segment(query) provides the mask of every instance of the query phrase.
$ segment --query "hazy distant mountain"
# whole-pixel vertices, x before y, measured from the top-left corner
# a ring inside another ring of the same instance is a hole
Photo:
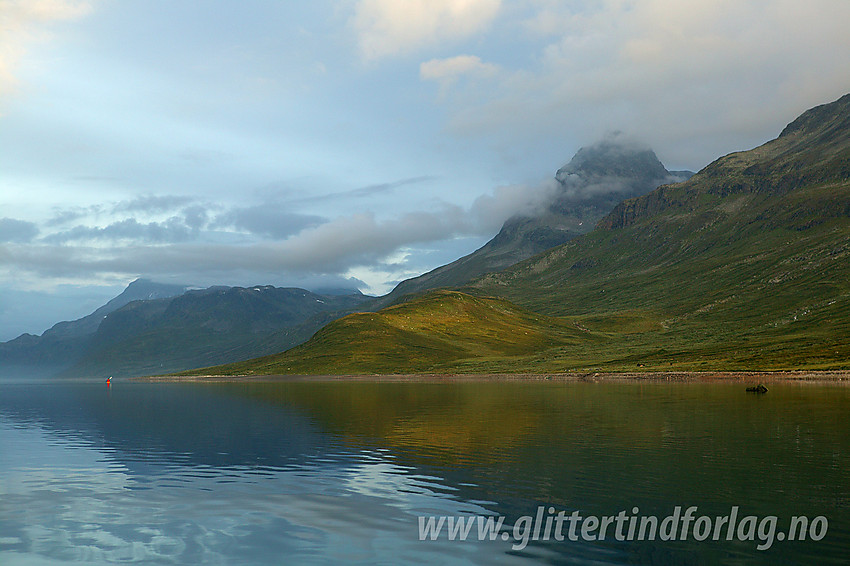
[[[286,348],[309,338],[312,331],[298,326],[316,317],[321,323],[332,319],[331,313],[352,308],[368,298],[356,291],[349,294],[317,294],[301,289],[260,286],[248,288],[216,287],[200,290],[189,290],[184,286],[162,284],[140,279],[131,283],[122,293],[91,314],[78,320],[58,323],[39,337],[27,334],[0,345],[0,374],[60,374],[77,377],[155,373],[160,370],[172,371],[256,356]]]
[[[190,287],[179,285],[158,283],[145,279],[137,279],[129,284],[123,292],[89,315],[78,320],[67,322],[59,322],[41,336],[43,339],[93,334],[97,329],[103,318],[131,302],[168,298],[180,295],[187,291]]]
[[[567,165],[558,170],[555,176],[557,186],[551,202],[533,214],[514,217],[506,221],[499,233],[485,245],[469,255],[417,277],[403,281],[387,296],[376,301],[381,306],[388,305],[401,296],[429,289],[462,285],[483,274],[503,269],[592,230],[597,222],[623,200],[648,193],[662,184],[684,181],[694,173],[686,171],[668,172],[650,148],[613,136],[592,146],[581,148]]]
[[[77,320],[59,322],[39,336],[26,334],[4,343],[0,343],[0,374],[5,373],[27,372],[48,373],[70,365],[81,356],[88,342],[107,315],[134,301],[160,299],[177,296],[185,292],[188,287],[179,285],[157,283],[146,279],[137,279],[129,284],[125,290],[89,315]]]
[[[850,94],[837,101],[811,109],[789,124],[778,138],[759,147],[720,158],[683,183],[662,186],[648,194],[619,203],[591,232],[497,273],[486,274],[461,291],[434,291],[375,313],[352,314],[327,325],[306,343],[278,355],[203,371],[224,374],[270,373],[537,372],[581,371],[850,369]]]
[[[140,375],[161,373],[255,357],[289,348],[309,338],[315,328],[307,323],[315,319],[319,325],[332,320],[337,311],[349,312],[369,298],[361,293],[345,295],[319,295],[303,289],[257,286],[248,288],[236,287],[218,287],[188,292],[174,299],[131,303],[106,317],[93,337],[84,356],[64,373],[68,375]]]

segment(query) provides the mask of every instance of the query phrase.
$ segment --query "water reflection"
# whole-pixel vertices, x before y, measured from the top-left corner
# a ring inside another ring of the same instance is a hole
[[[769,396],[744,395],[739,386],[719,384],[397,383],[296,382],[278,383],[136,384],[121,382],[108,390],[101,384],[3,385],[0,400],[0,563],[140,561],[146,563],[279,563],[284,556],[304,562],[451,562],[487,563],[535,560],[551,563],[823,563],[842,563],[850,538],[847,411],[850,401],[847,388],[791,385],[773,387]],[[699,505],[701,513],[724,514],[738,504],[750,515],[828,515],[831,529],[825,541],[779,545],[760,553],[751,542],[539,543],[517,553],[501,542],[418,542],[417,515],[504,514],[510,522],[542,505],[606,516],[637,506],[642,512],[664,516],[676,505]]]

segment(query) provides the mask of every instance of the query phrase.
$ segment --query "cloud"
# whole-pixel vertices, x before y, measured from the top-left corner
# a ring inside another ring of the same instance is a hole
[[[233,228],[257,235],[280,240],[285,239],[306,229],[324,223],[326,219],[319,216],[288,212],[281,209],[280,205],[270,203],[234,208],[218,216],[213,223],[216,228]]]
[[[98,205],[93,205],[89,207],[54,208],[54,216],[45,221],[45,226],[52,227],[60,226],[72,223],[88,216],[99,214],[102,208]]]
[[[468,55],[461,55],[442,59],[434,59],[424,62],[420,65],[420,78],[424,80],[434,80],[446,85],[453,83],[463,76],[468,76],[479,79],[495,76],[499,71],[499,66],[489,63],[484,63],[478,56]]]
[[[499,230],[506,219],[517,214],[530,214],[550,203],[557,188],[553,182],[538,186],[514,185],[495,188],[492,193],[478,197],[468,209],[443,202],[435,210],[409,212],[390,219],[380,220],[368,213],[345,216],[303,231],[283,242],[288,262],[300,269],[313,269],[318,265],[320,270],[342,272],[353,267],[382,263],[386,257],[407,246],[447,240],[463,236],[492,236]]]
[[[175,195],[143,195],[128,200],[55,210],[53,216],[44,222],[45,227],[52,230],[41,238],[41,243],[66,244],[70,242],[115,242],[119,241],[158,244],[181,242],[197,239],[210,224],[211,211],[220,207],[199,204],[194,197]],[[73,223],[77,223],[69,228],[59,229]]]
[[[447,41],[453,41],[469,37],[486,29],[498,14],[501,7],[501,0],[360,0],[356,6],[352,23],[358,35],[361,54],[365,59],[370,60],[404,54],[417,49]]]
[[[317,226],[308,228],[282,242],[262,243],[242,251],[238,260],[251,262],[253,266],[274,266],[278,269],[312,273],[343,273],[353,266],[377,263],[400,247],[413,243],[439,240],[473,229],[463,209],[452,205],[443,205],[438,212],[410,212],[389,220],[378,220],[372,213],[361,213],[343,216]]]
[[[78,277],[101,278],[144,274],[161,278],[182,274],[183,280],[213,279],[213,274],[224,281],[254,273],[253,278],[260,282],[271,277],[346,276],[355,268],[380,269],[391,264],[394,271],[404,270],[392,256],[411,246],[475,236],[492,236],[511,215],[527,213],[549,201],[552,188],[514,185],[498,188],[474,201],[469,208],[441,202],[429,211],[411,211],[383,220],[370,213],[357,213],[326,220],[320,217],[284,212],[267,205],[250,206],[231,210],[209,222],[215,227],[229,226],[247,230],[266,239],[234,243],[213,242],[198,232],[207,212],[201,207],[187,207],[182,214],[160,222],[142,223],[135,219],[120,220],[102,227],[81,225],[49,235],[31,243],[10,243],[0,247],[0,280],[4,270],[19,279],[24,272],[45,279],[69,280]]]
[[[434,180],[435,176],[417,176],[386,183],[375,184],[362,187],[330,196],[337,197],[351,197],[358,198],[367,197],[390,192],[397,188],[408,185],[418,184]]]
[[[513,216],[532,216],[542,212],[553,201],[559,190],[559,184],[552,178],[536,186],[520,185],[501,186],[494,189],[492,193],[479,196],[472,205],[470,212],[479,228],[480,232],[491,233],[500,229],[505,220]]]
[[[417,176],[390,182],[374,184],[350,190],[321,195],[302,197],[294,199],[290,199],[289,202],[298,203],[310,203],[351,198],[365,198],[375,196],[375,195],[388,193],[399,187],[423,183],[434,180],[437,177],[431,176]]]
[[[454,80],[459,76],[465,74],[474,74],[480,76],[488,76],[493,75],[497,71],[498,67],[492,64],[483,63],[479,57],[470,55],[461,55],[444,59],[434,59],[424,62],[420,66],[420,77],[425,80],[443,80],[447,79]]]
[[[14,75],[14,69],[24,54],[28,43],[45,38],[44,25],[52,21],[76,19],[89,13],[92,8],[91,2],[68,0],[0,0],[0,73],[0,96],[15,89],[18,83]]]
[[[103,227],[96,227],[79,225],[67,230],[54,233],[44,237],[42,241],[49,244],[64,244],[69,242],[94,241],[119,241],[124,240],[160,244],[187,241],[195,235],[195,231],[187,224],[184,218],[175,216],[163,222],[157,222],[141,223],[133,218],[114,222]]]
[[[187,207],[182,210],[182,215],[184,223],[195,233],[199,232],[203,228],[208,224],[209,216],[208,209],[200,205],[193,205]]]
[[[515,185],[499,187],[475,200],[468,208],[436,200],[429,210],[408,211],[380,217],[370,212],[344,214],[332,219],[291,209],[293,201],[285,197],[228,208],[200,203],[197,199],[176,195],[145,195],[119,201],[56,210],[53,217],[45,221],[43,234],[35,224],[0,222],[16,235],[0,247],[0,280],[25,281],[30,280],[66,282],[86,279],[104,281],[144,275],[191,281],[293,281],[313,277],[348,277],[357,272],[407,274],[422,261],[398,252],[404,249],[440,242],[439,247],[461,238],[469,241],[492,236],[509,216],[529,211],[546,199],[546,188]],[[380,198],[400,187],[417,185],[434,179],[428,175],[369,185],[335,193],[302,198],[295,201]],[[382,289],[383,281],[372,280],[367,285]]]
[[[542,46],[529,66],[511,67],[492,54],[489,59],[495,63],[484,87],[468,97],[468,89],[447,90],[444,82],[438,92],[449,113],[449,130],[458,135],[491,138],[506,146],[552,139],[566,132],[580,141],[597,138],[607,130],[622,129],[646,139],[666,160],[692,167],[699,166],[724,153],[753,146],[777,135],[783,125],[814,104],[831,101],[850,90],[850,57],[850,37],[843,23],[850,20],[850,3],[843,0],[814,0],[811,4],[788,0],[737,2],[729,0],[664,0],[573,2],[540,1],[515,23],[497,21],[499,34],[521,33]],[[430,80],[453,69],[436,65],[425,73],[420,66],[420,78]]]
[[[0,218],[0,242],[28,242],[33,240],[39,233],[39,229],[34,223],[10,218]]]
[[[486,88],[487,84],[486,79],[499,76],[501,69],[495,64],[483,62],[478,56],[468,55],[460,55],[442,59],[434,59],[421,63],[419,75],[421,80],[433,81],[439,84],[439,99],[443,101],[447,93],[453,88],[456,95],[460,95],[459,89],[455,88],[462,82],[468,87],[467,92],[468,100],[475,100],[481,96],[480,87]]]
[[[45,221],[45,226],[52,227],[63,226],[82,219],[121,218],[144,216],[151,217],[160,217],[164,215],[185,217],[188,224],[200,227],[205,223],[200,220],[208,216],[207,210],[211,206],[197,204],[198,198],[182,195],[157,195],[149,194],[115,202],[106,202],[84,206],[79,206],[64,208],[58,207],[54,208],[53,216]]]
[[[116,203],[112,207],[112,213],[134,213],[138,212],[149,213],[160,213],[172,210],[179,207],[190,203],[194,201],[194,197],[178,195],[142,195],[132,199]]]

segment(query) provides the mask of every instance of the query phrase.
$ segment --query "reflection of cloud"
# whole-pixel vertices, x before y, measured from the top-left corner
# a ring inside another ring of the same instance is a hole
[[[361,52],[365,59],[375,59],[405,53],[420,47],[433,45],[441,41],[465,38],[485,29],[499,12],[501,0],[407,0],[403,2],[396,0],[359,0],[352,23],[358,34]]]
[[[0,542],[0,560],[5,564],[59,564],[76,557],[92,564],[123,562],[191,564],[206,563],[328,562],[343,563],[354,559],[364,563],[422,563],[435,556],[450,556],[457,548],[456,542],[434,541],[424,549],[416,534],[418,514],[452,515],[489,513],[483,507],[446,494],[457,489],[444,480],[419,475],[415,468],[395,464],[390,455],[379,450],[350,452],[350,464],[342,464],[316,447],[317,458],[300,467],[276,468],[265,466],[181,466],[174,454],[128,452],[124,454],[95,446],[68,431],[57,434],[0,420],[0,444],[11,449],[7,459],[0,459],[0,522],[4,528]],[[503,563],[501,547],[493,551],[493,542],[468,541],[463,552],[470,558],[480,553],[480,563]],[[140,460],[146,464],[129,470],[124,459]]]

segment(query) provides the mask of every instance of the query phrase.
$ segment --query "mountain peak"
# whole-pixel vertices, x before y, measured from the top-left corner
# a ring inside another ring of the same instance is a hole
[[[183,285],[158,283],[148,279],[142,278],[138,278],[130,283],[120,295],[112,300],[108,305],[115,301],[119,308],[125,304],[135,300],[150,300],[155,299],[168,298],[182,294],[189,288]]]
[[[563,184],[570,175],[577,175],[583,177],[624,177],[632,179],[662,179],[668,177],[669,173],[650,147],[641,143],[626,139],[621,135],[612,135],[590,146],[582,147],[574,156],[569,163],[556,172],[556,179]]]
[[[621,134],[613,134],[592,145],[581,148],[567,165],[558,170],[555,178],[559,185],[548,203],[541,209],[513,216],[506,221],[497,235],[478,250],[451,263],[414,278],[403,281],[388,295],[378,300],[374,306],[385,306],[403,295],[437,287],[460,286],[489,271],[498,271],[553,247],[560,245],[577,236],[588,232],[622,200],[646,194],[662,184],[687,179],[692,173],[683,171],[673,174],[664,167],[652,149],[644,144],[630,140]]]

